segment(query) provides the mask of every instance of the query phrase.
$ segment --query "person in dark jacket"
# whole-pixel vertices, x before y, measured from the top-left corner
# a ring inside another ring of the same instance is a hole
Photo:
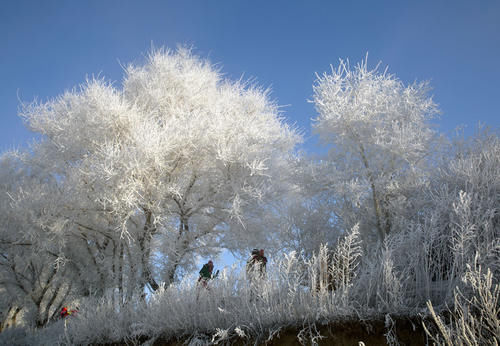
[[[264,279],[266,275],[266,271],[267,259],[264,255],[264,249],[253,249],[251,258],[247,261],[246,270],[247,276],[250,278],[255,278]]]
[[[253,249],[251,254],[251,258],[247,261],[246,268],[247,279],[249,280],[250,288],[250,301],[254,301],[256,298],[259,299],[262,297],[262,283],[266,276],[266,271],[267,259],[264,255],[264,249]]]
[[[199,284],[203,287],[208,289],[208,282],[211,278],[212,279],[218,275],[219,271],[218,270],[214,277],[213,273],[212,275],[214,266],[212,261],[210,259],[206,264],[205,263],[199,273],[200,275],[198,281]]]

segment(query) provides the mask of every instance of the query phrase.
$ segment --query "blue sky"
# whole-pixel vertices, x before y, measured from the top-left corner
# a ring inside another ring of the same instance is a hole
[[[405,83],[430,79],[435,100],[441,108],[440,130],[447,133],[462,124],[467,126],[467,133],[471,134],[479,121],[496,128],[500,127],[500,1],[248,1],[222,0],[206,1],[26,1],[19,0],[0,2],[0,151],[26,146],[33,134],[27,131],[17,113],[19,101],[44,100],[54,97],[84,81],[86,75],[99,74],[119,85],[122,78],[120,63],[139,62],[152,45],[175,48],[178,43],[194,46],[196,53],[222,66],[224,72],[231,78],[255,78],[258,83],[273,90],[272,96],[282,105],[285,117],[300,128],[306,136],[307,151],[317,150],[310,135],[310,119],[315,116],[314,107],[306,101],[311,98],[315,72],[323,73],[343,57],[357,63],[369,52],[369,64],[374,67],[380,60]]]

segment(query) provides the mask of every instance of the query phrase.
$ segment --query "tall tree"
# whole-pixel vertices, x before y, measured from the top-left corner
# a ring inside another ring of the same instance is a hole
[[[45,103],[25,105],[22,114],[31,130],[42,134],[42,139],[33,149],[32,163],[53,174],[63,192],[54,213],[52,222],[62,226],[57,231],[67,234],[74,231],[84,238],[89,255],[105,281],[107,276],[97,259],[115,257],[108,267],[116,271],[129,259],[129,272],[140,276],[135,288],[140,293],[148,282],[154,290],[159,286],[153,276],[152,257],[155,249],[163,253],[158,271],[163,281],[173,282],[179,267],[188,265],[195,254],[210,253],[227,244],[236,244],[235,239],[246,234],[245,214],[271,197],[276,197],[273,188],[275,172],[283,169],[287,157],[300,139],[299,135],[282,121],[276,104],[270,100],[268,91],[244,82],[227,80],[207,61],[191,54],[189,50],[181,48],[175,52],[160,50],[152,52],[144,65],[127,66],[122,90],[102,80],[89,80],[77,90],[73,90]]]

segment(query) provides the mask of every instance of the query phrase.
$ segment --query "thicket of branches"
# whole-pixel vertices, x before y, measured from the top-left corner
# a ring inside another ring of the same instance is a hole
[[[315,81],[313,101],[319,113],[312,125],[330,151],[320,159],[292,152],[301,137],[284,123],[267,92],[246,83],[227,81],[207,62],[182,49],[176,52],[154,51],[143,66],[128,66],[122,90],[96,79],[47,103],[26,105],[21,113],[30,128],[42,134],[42,139],[26,152],[7,152],[0,158],[0,188],[5,197],[0,200],[0,282],[3,341],[85,343],[187,336],[195,343],[228,340],[232,335],[264,341],[287,326],[303,326],[298,338],[314,342],[320,337],[315,326],[337,320],[378,318],[391,322],[391,316],[430,316],[436,323],[428,326],[430,340],[440,343],[484,344],[499,337],[500,207],[500,140],[497,130],[480,129],[474,137],[446,139],[430,125],[438,112],[425,82],[406,85],[388,72],[368,69],[366,60],[352,68],[345,60]],[[227,270],[205,290],[195,286],[196,278],[181,276],[192,268],[198,257],[215,255],[222,247],[242,254],[259,243],[274,251],[267,276],[256,295],[238,269]],[[80,316],[63,321],[56,318],[62,305],[79,304]],[[389,331],[388,341],[395,342]]]

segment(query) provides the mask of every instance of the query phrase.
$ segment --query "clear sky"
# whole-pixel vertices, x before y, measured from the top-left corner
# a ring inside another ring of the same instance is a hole
[[[51,0],[37,1],[14,0],[0,2],[0,151],[25,146],[34,135],[25,129],[17,113],[19,101],[46,100],[83,82],[87,75],[98,74],[120,85],[122,77],[120,63],[139,62],[153,45],[175,48],[177,44],[193,45],[197,54],[221,65],[225,73],[232,78],[246,77],[253,78],[261,85],[272,88],[272,95],[283,108],[284,116],[304,131],[308,151],[316,150],[310,135],[310,119],[315,116],[314,107],[306,101],[311,98],[315,72],[325,72],[342,57],[357,63],[369,52],[369,65],[374,66],[380,61],[406,83],[430,79],[435,100],[441,108],[440,130],[448,133],[461,124],[465,124],[470,135],[479,121],[496,128],[500,128],[500,1],[475,0],[469,1],[252,1],[221,0],[177,1],[73,1]]]

